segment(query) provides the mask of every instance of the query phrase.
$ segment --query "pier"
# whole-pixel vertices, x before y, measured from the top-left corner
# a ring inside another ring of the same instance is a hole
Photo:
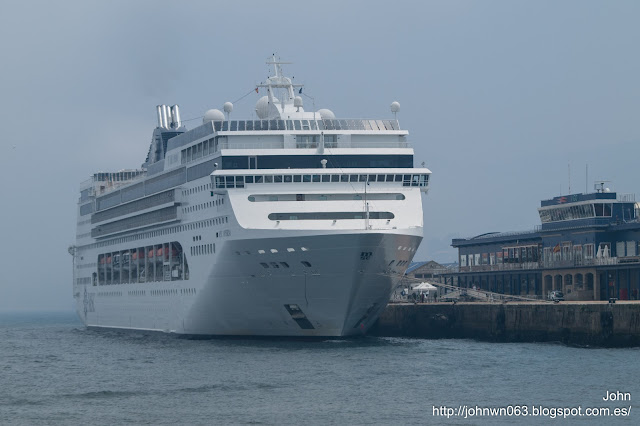
[[[622,347],[640,346],[640,303],[633,301],[619,301],[612,303],[598,301],[588,302],[567,302],[553,303],[540,301],[536,302],[517,301],[505,303],[471,302],[414,304],[404,303],[389,304],[370,331],[370,335],[391,337],[440,338],[466,338],[498,342],[559,342],[577,346]]]

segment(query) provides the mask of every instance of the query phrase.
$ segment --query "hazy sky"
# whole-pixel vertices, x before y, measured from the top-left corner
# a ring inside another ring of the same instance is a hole
[[[572,193],[592,190],[594,179],[607,179],[618,193],[638,193],[636,172],[640,151],[640,58],[640,1],[321,1],[79,1],[41,2],[4,0],[0,20],[0,117],[4,128],[0,143],[0,192],[2,203],[0,258],[0,311],[29,309],[72,310],[72,264],[66,248],[74,242],[79,183],[95,172],[138,167],[144,161],[156,119],[156,104],[180,104],[182,118],[199,117],[206,110],[240,98],[268,76],[267,57],[274,53],[293,63],[283,69],[314,98],[316,108],[330,108],[341,118],[389,118],[391,101],[401,102],[400,125],[409,131],[417,165],[423,162],[434,172],[425,202],[425,238],[415,260],[453,261],[457,255],[449,246],[451,239],[492,231],[528,230],[539,224],[538,201],[569,191],[569,174]],[[234,119],[249,118],[258,95],[253,94],[235,104]],[[309,98],[304,98],[306,110],[313,109]],[[588,163],[590,183],[586,184],[585,167]],[[186,122],[190,129],[200,121]]]

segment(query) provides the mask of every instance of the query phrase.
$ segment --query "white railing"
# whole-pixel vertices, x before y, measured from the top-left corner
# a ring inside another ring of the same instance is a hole
[[[144,180],[147,176],[145,172],[127,180],[116,181],[108,180],[96,180],[92,177],[80,183],[80,191],[90,188],[94,188],[96,196],[100,196],[109,193],[113,191],[141,180]],[[95,186],[97,183],[99,186],[97,189]]]

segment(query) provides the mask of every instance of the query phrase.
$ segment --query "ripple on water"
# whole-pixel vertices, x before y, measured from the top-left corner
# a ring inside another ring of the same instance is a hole
[[[619,389],[640,395],[637,377],[640,373],[639,349],[582,349],[553,344],[497,344],[464,340],[430,340],[378,337],[306,340],[276,339],[190,339],[173,335],[79,328],[76,316],[52,318],[49,324],[40,316],[31,322],[25,317],[0,325],[0,381],[0,405],[16,424],[241,424],[354,424],[377,423],[420,424],[439,421],[431,413],[432,406],[459,404],[496,406],[526,402],[558,406],[601,405],[604,389]],[[500,419],[479,419],[487,424]],[[446,424],[457,424],[451,418]]]

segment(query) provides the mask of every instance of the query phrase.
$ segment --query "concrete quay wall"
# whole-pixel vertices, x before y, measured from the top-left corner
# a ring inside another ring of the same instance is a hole
[[[371,335],[380,336],[434,338],[468,338],[500,342],[562,342],[566,344],[580,346],[625,347],[640,346],[640,303],[578,303],[574,302],[542,303],[471,303],[389,304],[370,331]]]

